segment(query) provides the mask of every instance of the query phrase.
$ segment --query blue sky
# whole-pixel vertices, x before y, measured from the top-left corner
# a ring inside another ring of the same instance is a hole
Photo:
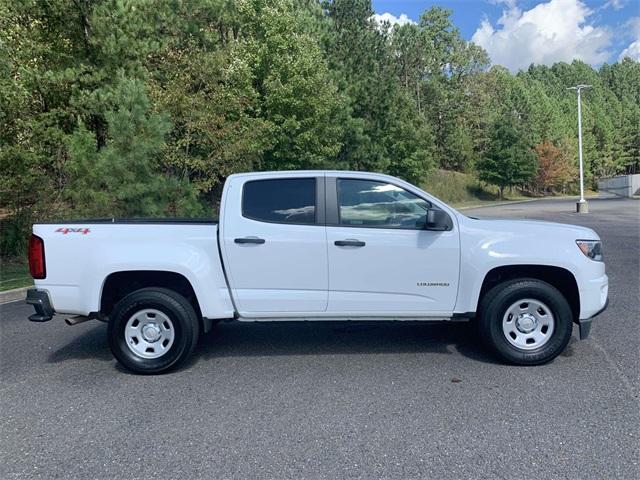
[[[576,57],[595,66],[616,61],[625,55],[640,61],[640,0],[419,0],[372,0],[376,14],[391,22],[418,21],[421,12],[435,5],[453,10],[453,22],[460,30],[465,39],[474,41],[487,50],[495,64],[501,64],[515,71],[532,63],[551,64],[557,61],[570,61]]]

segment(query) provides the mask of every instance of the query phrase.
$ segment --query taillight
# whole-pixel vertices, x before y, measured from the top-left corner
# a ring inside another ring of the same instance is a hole
[[[35,279],[42,279],[46,278],[46,272],[44,248],[44,244],[43,239],[33,234],[29,238],[28,253],[29,268],[31,276]]]

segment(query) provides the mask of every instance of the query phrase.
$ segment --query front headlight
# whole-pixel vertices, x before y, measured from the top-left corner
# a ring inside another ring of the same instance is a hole
[[[576,243],[579,248],[586,256],[592,260],[597,261],[603,261],[603,257],[602,242],[598,240],[576,240]]]

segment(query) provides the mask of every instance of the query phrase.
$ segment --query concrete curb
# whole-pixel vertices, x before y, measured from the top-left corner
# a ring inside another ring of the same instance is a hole
[[[30,287],[25,287],[13,289],[1,292],[0,293],[0,304],[8,303],[16,301],[24,300],[26,297],[26,293],[28,289],[33,288],[33,286],[28,286]]]

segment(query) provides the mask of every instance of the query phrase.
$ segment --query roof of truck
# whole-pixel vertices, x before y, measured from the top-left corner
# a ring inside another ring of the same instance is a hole
[[[344,175],[352,176],[381,177],[400,180],[395,177],[383,173],[345,170],[285,170],[283,171],[268,171],[246,172],[236,173],[229,176],[228,178],[249,176],[253,177],[272,176],[291,176],[312,175],[316,176],[321,175],[339,176]]]

